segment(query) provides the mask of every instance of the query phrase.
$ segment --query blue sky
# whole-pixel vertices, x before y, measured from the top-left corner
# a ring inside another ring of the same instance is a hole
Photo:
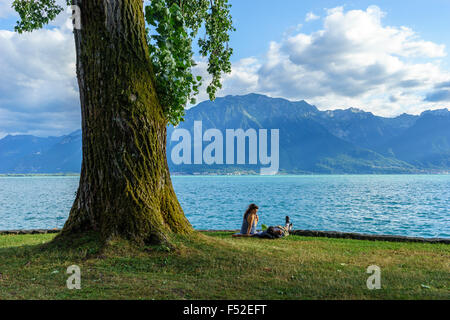
[[[448,107],[450,103],[450,38],[445,30],[450,30],[450,0],[375,0],[369,1],[307,0],[230,0],[236,32],[232,34],[231,45],[234,49],[232,73],[224,77],[224,87],[218,95],[257,93],[294,100],[304,99],[322,109],[330,109],[354,107],[385,116],[394,116],[404,112],[418,114],[424,110]],[[0,111],[0,138],[7,134],[32,134],[42,136],[66,134],[80,127],[79,101],[75,72],[73,40],[67,13],[61,14],[52,27],[29,34],[19,35],[12,32],[16,18],[9,6],[12,0],[0,0]],[[206,76],[206,63],[200,59],[194,72]],[[206,94],[201,93],[198,100],[207,99]]]

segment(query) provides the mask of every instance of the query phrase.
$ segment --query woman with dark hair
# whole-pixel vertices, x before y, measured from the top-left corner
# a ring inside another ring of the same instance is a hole
[[[243,219],[243,221],[240,233],[238,234],[232,235],[235,236],[252,236],[256,234],[256,226],[259,220],[259,218],[257,214],[259,207],[254,203],[250,204],[245,213]]]

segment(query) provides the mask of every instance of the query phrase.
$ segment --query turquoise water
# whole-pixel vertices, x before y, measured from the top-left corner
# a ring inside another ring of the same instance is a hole
[[[312,176],[173,176],[174,187],[186,215],[194,227],[200,229],[239,229],[243,213],[247,205],[252,202],[260,206],[260,222],[268,225],[283,224],[285,215],[290,215],[296,229],[326,230],[431,237],[450,237],[450,175],[317,175]],[[79,177],[0,177],[0,230],[61,227],[66,219],[77,189]]]

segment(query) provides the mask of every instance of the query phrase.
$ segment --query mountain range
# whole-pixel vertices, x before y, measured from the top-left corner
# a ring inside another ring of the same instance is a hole
[[[279,98],[273,98],[257,94],[249,94],[242,96],[228,96],[211,101],[205,101],[186,111],[185,120],[176,128],[187,129],[193,137],[194,121],[202,121],[203,132],[210,128],[218,129],[224,133],[226,129],[279,129],[279,173],[397,173],[448,172],[450,168],[450,113],[448,109],[426,111],[419,115],[403,114],[393,118],[381,117],[355,108],[327,111],[322,111],[302,100],[294,102]],[[44,138],[27,135],[9,135],[0,140],[0,173],[76,173],[80,171],[82,151],[81,144],[81,129],[68,135]],[[172,173],[194,174],[199,173],[257,173],[262,165],[209,165],[205,164],[175,165],[169,154],[178,141],[170,141],[174,127],[168,126],[168,162]],[[203,148],[209,143],[203,141]]]

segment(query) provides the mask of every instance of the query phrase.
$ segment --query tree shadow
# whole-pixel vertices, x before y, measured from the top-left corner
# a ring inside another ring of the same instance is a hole
[[[93,233],[74,234],[67,236],[63,236],[59,234],[53,239],[49,240],[48,242],[33,244],[22,244],[18,243],[10,246],[0,248],[0,257],[2,257],[0,266],[8,263],[13,264],[24,259],[30,261],[40,259],[54,259],[83,260],[97,255],[101,253],[104,243],[98,233]]]

